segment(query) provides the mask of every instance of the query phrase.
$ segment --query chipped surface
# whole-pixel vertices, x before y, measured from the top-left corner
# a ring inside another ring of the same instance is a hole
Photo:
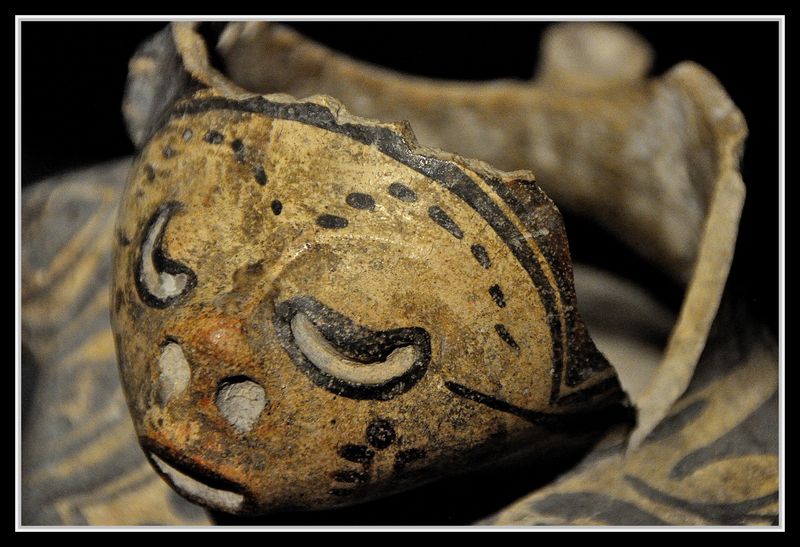
[[[158,360],[159,374],[159,393],[161,404],[167,404],[169,400],[183,392],[189,384],[190,376],[191,372],[189,364],[179,344],[170,342],[162,350]]]
[[[772,436],[775,410],[773,372],[774,354],[767,350],[749,355],[711,345],[688,394],[674,406],[642,445],[620,464],[621,437],[613,433],[570,475],[499,514],[492,522],[517,524],[767,524],[776,522],[778,491],[776,445]],[[116,290],[110,303],[107,298],[86,299],[82,282],[98,263],[95,250],[111,245],[111,237],[94,237],[105,224],[92,217],[87,223],[84,217],[70,217],[84,229],[75,232],[70,227],[49,231],[53,235],[43,241],[31,236],[31,227],[42,221],[35,215],[23,213],[23,238],[34,252],[23,253],[25,340],[46,363],[67,337],[77,336],[81,341],[60,361],[63,374],[46,368],[44,396],[48,401],[62,401],[51,397],[54,386],[70,386],[68,400],[53,406],[65,419],[42,421],[42,412],[35,413],[32,440],[45,434],[60,439],[58,451],[38,450],[39,442],[27,443],[23,490],[23,516],[31,523],[105,523],[106,524],[143,522],[188,523],[193,517],[138,458],[120,458],[133,440],[118,428],[105,428],[109,419],[122,419],[122,399],[113,387],[96,391],[95,386],[104,385],[101,369],[82,369],[81,375],[71,372],[79,362],[103,362],[113,340],[108,332],[82,332],[69,327],[74,309],[89,318],[90,312],[106,318],[110,304],[118,311],[136,299],[136,292]],[[160,471],[189,498],[229,512],[254,512],[253,498],[239,492],[248,476],[232,474],[205,457],[232,445],[216,432],[230,430],[239,436],[256,434],[258,439],[285,433],[284,428],[305,427],[301,411],[281,414],[282,423],[269,418],[276,410],[273,396],[283,397],[292,391],[286,379],[310,381],[309,390],[329,390],[335,408],[337,398],[352,399],[353,392],[335,382],[342,369],[319,367],[320,358],[307,359],[315,350],[293,340],[291,328],[281,344],[288,353],[292,347],[299,348],[293,360],[299,376],[283,375],[280,363],[258,358],[265,344],[263,330],[253,328],[254,323],[244,316],[253,311],[252,293],[264,289],[265,273],[272,267],[269,260],[254,259],[242,247],[234,247],[224,260],[233,260],[229,276],[210,280],[217,284],[217,295],[198,306],[197,294],[205,289],[190,286],[183,299],[176,299],[159,309],[170,314],[170,308],[188,306],[187,315],[194,313],[194,327],[172,320],[155,338],[159,341],[150,348],[146,363],[146,381],[153,387],[148,404],[153,406],[148,427],[169,427],[181,436],[185,444],[171,445],[173,451],[160,452],[164,459],[152,453],[152,460]],[[312,449],[330,448],[330,453],[340,463],[316,484],[319,491],[327,491],[329,501],[322,504],[337,505],[387,492],[385,477],[393,477],[405,487],[444,470],[431,469],[432,462],[448,457],[425,441],[404,418],[402,408],[415,409],[407,404],[396,412],[385,407],[412,396],[442,369],[416,368],[414,373],[382,393],[385,399],[353,399],[368,406],[369,412],[348,417],[343,423],[341,415],[331,419],[327,427],[336,430],[337,440],[332,447],[323,442]],[[420,224],[428,223],[441,232],[444,241],[465,239],[466,259],[460,256],[455,261],[472,262],[474,267],[506,276],[508,257],[498,252],[498,246],[470,240],[470,225],[475,222],[450,208],[452,203],[438,200],[432,204],[421,187],[403,179],[391,180],[391,173],[382,187],[336,189],[340,208],[302,212],[320,230],[350,238],[350,231],[365,218],[386,219],[386,200],[421,206]],[[564,82],[578,77],[573,87],[589,98],[614,93],[603,90],[609,83],[636,82],[646,70],[651,53],[632,35],[617,35],[614,27],[598,25],[564,27],[551,37],[551,51],[567,52],[559,57],[551,57],[539,80],[551,89],[547,92],[564,93]],[[215,154],[231,154],[241,171],[236,177],[250,180],[255,188],[269,189],[286,181],[272,176],[275,167],[259,145],[248,142],[246,132],[229,134],[224,123],[213,123],[206,127],[175,127],[175,140],[161,139],[153,148],[151,158],[138,168],[143,183],[162,184],[170,178],[171,162],[181,161],[182,146],[202,143],[219,147]],[[737,122],[737,112],[717,84],[698,67],[686,65],[665,77],[666,88],[680,89],[677,99],[670,91],[655,99],[665,100],[659,112],[669,114],[670,100],[697,106],[692,115],[700,118],[712,113],[711,128],[726,126],[728,132],[714,134],[734,147],[714,147],[723,157],[715,166],[702,161],[688,162],[695,180],[707,184],[715,174],[731,168],[735,170],[738,160],[736,134],[741,136],[742,124]],[[659,347],[653,345],[653,333],[658,341],[665,337],[663,320],[650,321],[649,325],[629,323],[624,328],[614,324],[601,298],[593,302],[582,292],[581,309],[587,312],[600,349],[621,362],[624,386],[637,398],[651,375],[635,368],[642,363],[656,363]],[[186,288],[189,274],[173,268],[198,268],[201,285],[207,281],[208,262],[201,265],[188,258],[192,247],[174,235],[175,227],[165,220],[157,231],[164,236],[163,245],[156,243],[157,235],[149,239],[136,230],[116,229],[113,237],[118,247],[139,255],[162,258],[160,266],[151,260],[152,269],[146,277],[159,299],[178,295]],[[421,346],[396,342],[377,344],[383,350],[371,353],[357,342],[349,345],[354,333],[389,332],[393,327],[430,329],[428,324],[412,328],[412,323],[379,323],[357,317],[352,324],[336,319],[335,313],[316,315],[317,350],[352,367],[368,369],[391,360],[395,352]],[[160,77],[171,72],[154,70],[154,59],[136,58],[130,64],[133,79],[145,83],[136,90],[144,108],[137,113],[131,101],[125,106],[132,134],[141,136],[169,104],[150,106],[165,96],[168,104],[174,97],[171,93],[148,94],[166,82],[180,83],[181,80]],[[186,344],[189,360],[202,364],[198,390],[187,385],[181,389],[198,411],[193,414],[185,406],[183,420],[157,409],[164,385],[183,385],[182,362],[172,350],[161,368],[159,352],[171,344]],[[680,230],[692,228],[691,216],[666,213],[658,220],[666,226],[665,232],[631,231],[632,242],[666,262],[674,274],[686,265],[685,255],[664,253],[651,243],[670,232],[690,251],[695,243]],[[498,396],[497,392],[483,391],[447,379],[443,386],[451,395],[485,406],[488,410],[524,419],[547,430],[547,417]],[[497,310],[521,298],[514,287],[495,275],[475,290],[472,303],[487,298]],[[722,288],[730,257],[717,252],[719,242],[709,245],[698,267],[711,275],[699,279],[698,286],[710,284]],[[568,164],[560,160],[561,149],[555,141],[537,137],[536,142],[542,146],[537,161],[519,164],[533,165],[548,186],[550,175]],[[297,218],[297,200],[277,194],[268,200],[261,200],[254,215]],[[527,341],[518,343],[513,322],[490,323],[487,332],[507,351],[525,353]],[[713,290],[711,300],[692,298],[700,307],[694,311],[709,320],[701,327],[687,326],[693,340],[705,342],[705,330],[717,310]],[[260,387],[236,373],[259,367],[280,377],[269,389],[269,401]],[[632,201],[626,215],[648,210],[647,192],[634,185],[617,196]],[[257,447],[248,454],[234,451],[239,465],[252,465],[263,472],[272,461],[258,456]],[[604,281],[599,285],[604,297],[613,294],[615,304],[626,301],[626,291]],[[640,172],[657,185],[670,170],[642,164]],[[510,126],[504,122],[504,131],[481,131],[481,149],[492,153],[490,134],[506,138]],[[690,146],[689,151],[702,151],[708,126],[689,129],[690,142],[697,137],[698,146]],[[412,303],[395,297],[385,308],[410,318],[407,308]],[[294,447],[269,446],[278,461],[303,452]],[[208,212],[219,206],[220,184],[203,196]],[[567,171],[554,192],[576,189],[579,192],[592,189],[580,184],[574,187],[564,183],[576,174]],[[343,264],[329,259],[325,269],[314,271],[321,280],[329,278]],[[130,306],[125,310],[137,324],[150,312],[144,307]],[[116,394],[113,403],[99,409],[94,402],[94,394]],[[735,205],[716,204],[728,214],[734,233],[738,218]],[[234,88],[213,75],[206,81],[228,95]],[[398,266],[397,262],[373,259],[369,268],[379,271]],[[59,274],[72,267],[70,257],[77,253],[85,267],[79,267],[69,277]],[[434,137],[450,138],[447,124],[438,119]],[[657,308],[635,297],[638,307],[658,318]],[[317,252],[311,246],[298,245],[294,259]],[[241,229],[249,237],[257,233],[254,221],[242,222]],[[639,139],[624,150],[647,157]],[[439,347],[434,336],[434,350],[460,344],[458,338],[442,340]],[[552,234],[552,225],[539,226],[532,233],[542,238]],[[240,207],[254,196],[247,186],[238,194]],[[63,317],[71,318],[55,338],[51,327]],[[602,174],[603,163],[584,165],[586,173]],[[272,257],[291,249],[294,243],[281,241]],[[728,187],[720,186],[720,196],[742,184],[735,176]],[[623,223],[632,221],[629,215],[607,217],[604,221]],[[97,188],[89,188],[80,198],[98,200]],[[512,156],[520,151],[515,145],[494,150]],[[465,116],[476,129],[486,120],[479,116]],[[414,127],[427,140],[424,116]],[[669,381],[670,389],[686,380],[694,371],[683,369],[685,380]],[[257,306],[262,314],[269,313],[269,303],[262,299]],[[406,292],[425,284],[425,275],[406,288]],[[67,425],[66,442],[60,437],[64,424],[78,425],[76,432]],[[505,439],[495,445],[504,450],[517,441]],[[641,106],[636,100],[620,103],[634,111]],[[349,103],[347,93],[360,92],[355,84],[345,94],[334,93]],[[316,101],[340,112],[340,107],[323,98]],[[589,379],[576,372],[567,375],[573,382]],[[704,240],[717,235],[710,220]],[[464,423],[466,415],[459,411],[451,423]],[[614,58],[624,54],[635,62],[619,63]],[[334,57],[330,65],[333,74],[342,65]],[[390,94],[390,104],[403,106],[403,101]],[[541,120],[533,127],[544,132],[549,126]],[[567,203],[583,210],[587,205],[579,200]],[[292,47],[291,35],[283,36],[283,46]],[[458,136],[468,143],[471,131],[462,131]],[[543,276],[551,282],[564,272],[556,272],[551,278],[546,270]],[[220,374],[209,377],[209,371],[222,364]],[[139,273],[131,263],[128,271],[134,280]],[[568,103],[580,108],[580,97],[572,97]],[[184,275],[180,287],[168,278]],[[696,342],[680,342],[699,353]],[[147,211],[140,211],[140,226],[145,224]],[[252,26],[251,38],[265,35]],[[160,39],[172,42],[169,28]],[[364,306],[380,306],[381,303],[368,299]],[[32,469],[48,466],[48,471],[31,473]],[[439,246],[429,245],[425,259]],[[377,113],[378,117],[393,119],[399,116]],[[369,103],[363,100],[352,102],[360,108]],[[176,207],[177,219],[188,214]],[[555,436],[554,447],[565,448]],[[283,64],[291,72],[298,64]],[[350,313],[337,304],[331,309]],[[206,217],[199,218],[197,226],[204,226]],[[692,152],[694,158],[712,157]],[[263,418],[251,418],[257,409]],[[504,426],[494,432],[508,434]],[[592,116],[580,118],[592,124]],[[460,145],[444,146],[460,151]],[[177,228],[184,232],[190,222]],[[148,212],[160,218],[157,209]],[[262,419],[270,425],[265,428],[260,425]],[[681,162],[668,161],[673,168]],[[162,371],[177,368],[165,376]],[[348,122],[354,121],[341,110]],[[197,69],[195,58],[189,64]],[[358,76],[358,69],[347,74]],[[423,413],[426,419],[436,414]]]
[[[246,379],[235,379],[223,382],[216,396],[215,402],[223,416],[238,430],[243,433],[248,432],[253,426],[266,404],[266,396],[264,390],[256,383]]]
[[[298,507],[309,509],[348,505],[406,489],[446,474],[481,467],[503,453],[553,454],[551,439],[560,438],[565,451],[584,446],[611,422],[625,418],[624,396],[611,366],[595,348],[575,308],[568,252],[561,217],[527,172],[503,173],[482,164],[419,146],[406,126],[356,118],[332,98],[314,97],[300,101],[284,96],[251,96],[206,66],[190,24],[172,27],[187,70],[203,85],[175,103],[154,129],[132,171],[120,208],[118,228],[131,234],[132,246],[115,248],[114,287],[129,297],[111,314],[122,358],[121,373],[140,441],[169,465],[236,485],[246,499],[236,513],[260,513]],[[169,340],[178,342],[192,364],[191,385],[165,407],[155,403],[156,372],[145,364]],[[151,284],[137,290],[137,265],[146,263],[136,251],[155,257],[153,270],[191,278],[175,297],[154,295]],[[347,457],[358,453],[363,461],[355,470]],[[368,448],[344,448],[357,445],[367,430]],[[263,168],[266,184],[252,176]],[[203,139],[183,139],[188,132]]]

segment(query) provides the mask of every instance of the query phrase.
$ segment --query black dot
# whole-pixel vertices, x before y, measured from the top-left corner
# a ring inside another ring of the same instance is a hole
[[[506,306],[505,296],[501,288],[497,283],[489,288],[489,293],[492,298],[498,307],[502,308]]]
[[[231,148],[232,148],[234,152],[238,154],[242,152],[244,148],[244,145],[241,139],[236,139],[231,142]]]
[[[148,181],[152,182],[154,180],[156,175],[153,166],[150,164],[146,164],[144,168],[145,173],[148,180]]]
[[[519,345],[508,331],[504,325],[500,324],[496,324],[495,329],[498,335],[505,343],[511,347],[516,350],[520,349]]]
[[[356,463],[365,464],[369,464],[372,460],[375,454],[375,452],[365,445],[346,444],[338,449],[338,454],[346,460]]]
[[[384,419],[376,419],[367,426],[366,435],[368,443],[375,448],[380,449],[384,449],[391,445],[396,440],[396,434],[394,429],[389,421]]]
[[[163,158],[168,159],[172,158],[175,154],[174,150],[168,145],[163,148],[162,152]]]
[[[222,134],[216,131],[208,131],[203,138],[204,141],[210,144],[220,144],[225,140]]]
[[[389,194],[394,197],[402,201],[409,202],[415,202],[417,199],[416,193],[408,187],[400,183],[396,182],[389,185]]]
[[[325,228],[338,229],[346,227],[348,225],[348,221],[346,218],[340,217],[333,215],[325,214],[317,217],[316,223],[321,227]]]
[[[472,253],[477,261],[485,268],[488,269],[491,265],[491,261],[487,251],[482,245],[478,244],[472,244],[471,249]]]
[[[436,205],[432,205],[428,210],[429,217],[441,227],[447,231],[457,239],[462,239],[464,235],[460,228],[445,211]]]
[[[375,200],[368,194],[354,192],[347,195],[346,200],[345,200],[348,205],[356,209],[367,210],[374,210],[375,206]]]
[[[340,470],[332,473],[332,478],[338,482],[362,484],[368,481],[369,475],[363,471],[351,470]]]
[[[402,450],[397,453],[395,457],[394,469],[398,472],[403,470],[409,464],[420,459],[424,458],[426,453],[424,449],[418,448],[410,448],[412,449]]]
[[[268,178],[263,166],[256,166],[253,170],[255,180],[259,184],[263,186],[267,184]]]
[[[114,305],[115,311],[118,315],[123,303],[123,293],[121,289],[117,289],[114,299]]]
[[[117,238],[119,245],[123,246],[127,246],[130,244],[130,240],[127,236],[124,231],[120,230],[117,233]]]
[[[274,215],[280,215],[283,207],[281,201],[280,201],[276,199],[271,202],[271,209]]]

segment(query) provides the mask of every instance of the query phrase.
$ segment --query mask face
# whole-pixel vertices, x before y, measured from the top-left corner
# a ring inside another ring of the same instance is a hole
[[[184,495],[209,507],[242,514],[294,508],[319,508],[348,504],[395,492],[446,474],[473,468],[524,449],[555,454],[562,445],[587,440],[610,417],[622,395],[615,373],[591,342],[576,311],[566,239],[557,209],[524,173],[500,174],[481,164],[418,147],[407,129],[352,118],[329,99],[301,103],[261,97],[233,100],[202,91],[176,105],[145,146],[127,185],[117,226],[112,320],[125,390],[140,441],[155,468]]]

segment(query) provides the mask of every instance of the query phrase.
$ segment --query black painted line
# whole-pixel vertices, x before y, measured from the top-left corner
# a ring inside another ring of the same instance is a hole
[[[396,472],[403,471],[409,464],[422,459],[426,456],[426,451],[421,448],[409,448],[411,449],[399,450],[395,456],[395,461],[393,467]]]
[[[464,235],[463,232],[457,224],[450,217],[446,212],[436,205],[432,205],[428,210],[429,217],[441,227],[458,239],[462,239]]]
[[[361,210],[373,211],[375,207],[375,203],[374,199],[371,195],[357,192],[354,192],[347,195],[345,201],[350,207]]]
[[[580,364],[587,365],[574,351],[567,354],[566,350],[575,340],[577,315],[574,311],[574,291],[569,285],[571,275],[555,275],[555,287],[560,297],[563,309],[571,305],[573,310],[568,309],[560,315],[564,322],[565,340],[561,347],[562,352],[560,358],[555,360],[550,404],[562,404],[560,393],[562,378],[567,386],[572,387],[577,386],[588,378],[576,373]],[[533,207],[525,206],[511,190],[510,186],[495,178],[485,176],[484,180],[522,222],[538,246],[545,262],[553,265],[559,262],[558,254],[560,250],[551,248],[552,233],[546,236],[534,229],[538,222],[535,210],[540,204],[550,203],[549,198],[537,187],[533,193]],[[594,374],[612,365],[597,351],[596,356],[600,366],[591,367]],[[549,326],[561,329],[560,319],[548,316]],[[559,322],[558,326],[553,324],[554,320]]]
[[[612,376],[593,385],[587,388],[567,394],[559,398],[559,404],[567,405],[582,402],[592,397],[617,389],[621,389],[618,378],[616,376]]]
[[[511,347],[516,350],[521,350],[518,344],[503,324],[496,324],[495,329],[500,338],[507,344]]]
[[[338,229],[345,228],[348,224],[348,219],[334,215],[324,214],[319,216],[316,220],[317,225],[324,228],[333,229]]]
[[[376,453],[366,445],[349,444],[345,444],[338,449],[339,456],[346,460],[356,463],[359,463],[365,465],[369,465],[372,461]]]
[[[354,399],[390,400],[413,388],[427,372],[431,356],[430,336],[425,329],[418,327],[396,328],[384,331],[376,331],[352,321],[349,317],[329,308],[310,296],[297,296],[276,305],[273,317],[273,326],[279,341],[300,371],[307,375],[316,385],[338,395]],[[302,313],[328,342],[342,355],[366,366],[381,367],[388,355],[397,348],[415,346],[415,360],[401,373],[380,383],[366,384],[347,381],[325,372],[307,358],[298,346],[290,325],[298,313]],[[367,428],[367,441],[376,443],[376,447],[392,436],[392,426],[388,421],[377,419]]]
[[[183,205],[175,200],[163,204],[153,213],[148,221],[143,227],[136,249],[136,255],[132,262],[135,285],[140,299],[147,305],[154,308],[163,309],[172,305],[187,296],[195,287],[197,283],[197,276],[187,265],[178,262],[167,256],[163,248],[163,240],[167,227],[173,216]],[[165,272],[173,275],[186,274],[186,283],[180,294],[167,297],[163,299],[150,293],[141,274],[145,258],[142,253],[143,245],[155,225],[163,214],[164,220],[159,232],[155,238],[151,252],[151,260],[157,272]]]
[[[261,95],[238,100],[221,97],[212,97],[176,103],[168,115],[161,118],[160,127],[170,120],[216,110],[256,113],[269,117],[299,122],[346,136],[364,144],[374,146],[383,153],[436,182],[463,201],[480,215],[502,240],[528,274],[539,294],[545,309],[551,336],[553,366],[554,370],[550,404],[555,404],[558,398],[565,353],[561,321],[562,314],[556,307],[557,289],[565,303],[565,290],[559,281],[554,288],[544,274],[540,260],[529,244],[527,238],[505,214],[497,203],[466,173],[454,163],[413,152],[403,138],[387,127],[338,122],[332,112],[326,107],[312,103],[280,103],[270,101]],[[521,202],[501,181],[488,177],[483,179],[511,210],[523,221],[528,217]],[[547,243],[542,236],[531,234],[542,250]],[[568,329],[574,328],[568,318],[565,322]],[[547,264],[547,259],[542,255],[541,260]]]
[[[762,496],[752,498],[734,502],[699,502],[680,498],[655,488],[636,476],[625,474],[624,478],[635,490],[646,498],[657,503],[678,508],[696,514],[720,524],[727,525],[742,524],[742,519],[750,512],[762,509],[766,505],[777,502],[779,498],[777,490]]]
[[[599,429],[601,426],[625,419],[629,416],[625,409],[619,406],[613,406],[587,412],[554,414],[526,409],[451,381],[446,381],[445,386],[456,395],[499,411],[511,414],[548,429],[556,431],[562,431],[566,429],[576,431],[587,431]]]
[[[599,521],[605,524],[631,526],[665,526],[670,523],[632,503],[604,494],[584,490],[576,492],[560,492],[552,493],[533,502],[531,508],[544,515],[557,517],[560,522],[573,522],[587,518],[594,522]]]
[[[400,183],[396,182],[391,184],[388,189],[390,195],[395,198],[402,201],[407,202],[416,202],[417,198],[416,194],[413,190],[406,186]]]
[[[240,139],[234,139],[231,143],[231,147],[232,149],[236,155],[240,155],[244,153],[244,144],[242,140]]]
[[[362,484],[367,482],[370,475],[362,471],[354,470],[341,470],[333,472],[332,477],[336,482]]]
[[[268,178],[263,166],[259,165],[253,168],[254,179],[259,185],[263,186],[267,184]]]
[[[243,164],[247,162],[245,145],[241,139],[234,139],[231,143],[231,148],[234,153],[237,163]]]
[[[120,246],[128,246],[131,242],[130,240],[122,229],[117,230],[117,240]]]
[[[139,441],[142,446],[150,454],[146,457],[150,463],[154,463],[152,456],[156,457],[177,471],[195,480],[217,489],[221,489],[242,494],[247,498],[248,494],[244,486],[223,476],[214,470],[206,467],[187,457],[177,449],[166,447],[144,437],[139,437]],[[159,474],[165,475],[159,466]]]
[[[473,255],[478,262],[483,268],[488,269],[491,265],[491,260],[486,249],[482,245],[478,244],[473,244],[471,247],[471,251]]]
[[[499,284],[495,284],[490,287],[488,292],[495,303],[498,307],[502,308],[506,307],[506,303],[505,296]]]

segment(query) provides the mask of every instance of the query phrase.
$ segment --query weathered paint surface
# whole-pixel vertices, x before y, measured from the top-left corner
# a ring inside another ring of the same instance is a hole
[[[115,246],[113,318],[123,381],[140,439],[148,454],[207,485],[245,496],[237,508],[171,481],[184,495],[212,507],[242,513],[344,505],[384,495],[453,472],[477,467],[506,454],[545,447],[554,436],[564,437],[565,447],[587,442],[611,420],[620,417],[622,393],[613,370],[589,339],[575,306],[566,238],[558,211],[526,172],[506,173],[417,146],[405,128],[353,118],[328,97],[296,102],[279,97],[226,97],[206,88],[178,102],[149,139],[134,167],[122,202],[117,229],[131,244]],[[192,369],[188,387],[163,402],[159,397],[159,357],[169,344],[178,344]],[[233,418],[220,393],[234,382],[250,382],[264,398],[239,400],[241,411]]]

